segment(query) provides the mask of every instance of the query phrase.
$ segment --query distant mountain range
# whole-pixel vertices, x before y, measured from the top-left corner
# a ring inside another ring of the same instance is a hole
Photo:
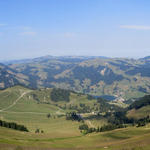
[[[150,93],[150,56],[144,58],[138,59],[117,58],[113,58],[90,56],[92,57],[86,56],[62,56],[60,57],[50,56],[39,57],[39,58],[11,61],[4,62],[4,64],[0,64],[0,87],[1,89],[9,87],[17,84],[21,84],[27,86],[31,88],[42,88],[53,87],[73,90],[79,92],[86,93],[99,96],[102,95],[107,95],[114,96],[119,99],[120,97],[124,99],[128,99],[132,98],[141,97],[146,94]]]
[[[1,89],[10,87],[11,86],[15,86],[13,85],[19,84],[18,79],[17,79],[15,71],[10,68],[9,67],[2,64],[0,64],[0,85]]]

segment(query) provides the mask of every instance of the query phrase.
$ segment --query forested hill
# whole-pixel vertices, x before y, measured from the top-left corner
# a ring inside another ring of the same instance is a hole
[[[13,69],[11,69],[6,66],[2,64],[0,64],[0,87],[1,89],[4,88],[10,87],[15,85],[18,84],[19,84],[19,82],[15,76],[15,73],[11,70]]]
[[[150,116],[150,95],[145,95],[145,96],[140,98],[131,104],[128,108],[127,112],[127,116],[130,118],[140,119],[145,117]]]
[[[22,60],[18,61],[11,61],[6,63],[8,68],[11,69],[11,78],[15,81],[27,86],[31,88],[41,88],[54,87],[58,88],[67,89],[83,93],[87,93],[93,95],[103,95],[114,96],[119,99],[120,98],[127,99],[135,97],[141,97],[150,92],[150,61],[149,57],[138,59],[112,58],[98,57],[87,57],[83,56],[75,57],[71,56],[65,57],[60,57],[46,56],[38,58]],[[5,88],[11,86],[4,79],[1,83],[0,88]]]
[[[139,109],[145,106],[150,105],[150,95],[147,95],[134,102],[129,106],[129,109]]]
[[[17,85],[22,84],[24,85],[28,83],[26,81],[27,77],[26,77],[22,74],[13,69],[8,66],[1,63],[0,64],[0,89],[3,89]]]

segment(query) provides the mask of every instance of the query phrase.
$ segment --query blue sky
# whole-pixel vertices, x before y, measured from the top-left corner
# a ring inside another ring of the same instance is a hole
[[[0,0],[0,60],[13,59],[17,59],[50,55],[90,55],[97,56],[120,57],[131,57],[136,58],[143,57],[150,54],[150,0]]]

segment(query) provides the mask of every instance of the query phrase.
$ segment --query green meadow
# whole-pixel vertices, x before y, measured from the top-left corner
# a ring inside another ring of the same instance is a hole
[[[144,127],[136,128],[138,127],[129,127],[122,129],[116,129],[116,130],[98,133],[93,133],[85,135],[80,133],[79,126],[83,123],[75,121],[67,120],[64,115],[67,112],[71,110],[67,109],[63,109],[64,105],[74,105],[78,106],[81,102],[89,107],[93,107],[96,101],[94,100],[88,100],[85,95],[78,95],[74,93],[71,93],[69,102],[54,102],[50,99],[50,95],[51,89],[41,90],[32,90],[28,89],[18,86],[0,91],[0,119],[6,121],[10,122],[14,122],[25,125],[29,130],[29,132],[24,132],[18,131],[11,129],[0,127],[0,150],[106,150],[149,150],[150,144],[150,126],[148,125]],[[85,120],[86,123],[90,126],[95,127],[107,124],[107,120],[104,118],[98,120],[94,118]],[[36,129],[43,130],[43,133],[35,133]],[[37,98],[36,101],[33,97],[33,94],[37,94]],[[51,116],[49,119],[46,114],[50,114]],[[88,117],[90,115],[85,113],[84,115]]]
[[[67,125],[65,129],[63,128],[66,132],[63,132],[63,136],[62,137],[61,132],[56,132],[55,128],[53,134],[49,132],[50,133],[36,134],[31,132],[29,133],[25,133],[16,131],[9,129],[4,128],[0,128],[0,149],[3,150],[10,150],[25,149],[42,150],[47,149],[52,150],[59,149],[66,150],[70,149],[74,150],[78,149],[93,150],[102,150],[106,149],[111,150],[149,150],[150,145],[149,141],[150,137],[150,128],[139,128],[131,127],[124,129],[120,129],[112,131],[101,133],[95,133],[86,135],[82,135],[79,133],[75,133],[76,131],[76,126],[72,127],[73,132],[69,135],[67,131],[69,128]],[[59,128],[58,124],[54,124]],[[64,125],[66,124],[62,124],[62,128]]]

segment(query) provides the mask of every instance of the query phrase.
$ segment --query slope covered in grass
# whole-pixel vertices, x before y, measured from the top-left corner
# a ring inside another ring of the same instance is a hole
[[[88,99],[87,95],[77,93],[69,91],[69,101],[65,101],[60,100],[59,102],[59,98],[58,96],[58,101],[53,101],[51,98],[51,93],[54,89],[46,88],[48,89],[33,90],[19,86],[15,86],[15,87],[10,88],[0,91],[0,119],[5,121],[14,122],[25,125],[29,130],[31,132],[35,132],[36,128],[42,130],[47,133],[54,133],[54,131],[61,135],[65,136],[64,132],[68,133],[70,135],[79,134],[79,132],[78,128],[80,124],[80,123],[66,120],[65,115],[68,111],[69,112],[75,111],[82,114],[87,114],[87,116],[91,116],[94,111],[103,111],[104,107],[109,110],[112,107],[103,100],[103,104],[99,102],[98,103],[96,99]],[[100,126],[106,122],[108,121],[92,119],[89,123],[89,119],[86,119],[89,125],[89,126],[93,126],[97,127],[98,125]],[[48,114],[50,114],[50,117],[47,117]],[[103,107],[103,109],[100,108]]]
[[[146,95],[146,96],[140,98],[136,101],[131,104],[128,109],[129,109],[127,113],[127,115],[129,118],[133,118],[138,119],[146,117],[150,115],[150,95]]]
[[[133,128],[121,129],[107,132],[82,136],[83,135],[78,136],[74,136],[70,137],[71,136],[63,137],[55,137],[55,134],[48,134],[44,133],[44,134],[23,133],[22,133],[8,129],[0,128],[0,150],[13,150],[19,147],[23,150],[27,149],[38,150],[45,150],[43,149],[50,150],[71,150],[78,150],[82,149],[87,150],[102,150],[106,149],[111,150],[141,150],[149,150],[150,142],[149,144],[150,136],[150,129],[148,128],[139,128],[131,127]]]

